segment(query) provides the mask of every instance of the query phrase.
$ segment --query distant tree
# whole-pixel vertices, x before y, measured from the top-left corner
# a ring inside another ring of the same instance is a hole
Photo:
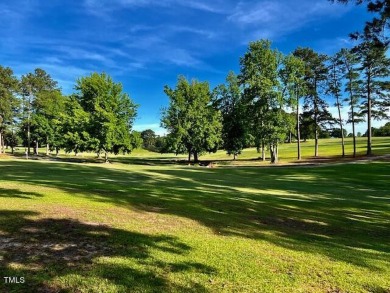
[[[286,112],[284,113],[287,127],[287,139],[289,143],[292,143],[293,141],[293,137],[296,137],[297,139],[297,124],[296,113],[292,113]],[[300,143],[299,144],[300,146]]]
[[[359,131],[357,134],[357,137],[361,137],[362,135],[361,131],[360,133]]]
[[[150,129],[148,129],[141,132],[141,137],[143,141],[143,143],[142,145],[144,149],[155,151],[156,138],[157,137],[154,131]]]
[[[301,59],[305,64],[306,95],[304,101],[304,108],[305,116],[311,116],[313,119],[315,129],[314,133],[315,145],[315,157],[318,157],[318,147],[319,131],[327,124],[329,124],[334,120],[328,110],[328,105],[324,99],[319,95],[324,88],[324,84],[327,79],[328,70],[325,64],[327,57],[326,55],[318,54],[310,48],[298,48],[292,53],[297,57]]]
[[[244,105],[242,100],[242,96],[237,76],[231,70],[226,79],[226,84],[219,85],[213,92],[214,98],[213,105],[222,113],[223,121],[222,135],[223,143],[223,147],[229,155],[233,155],[233,161],[240,154],[245,145],[247,133],[246,128],[246,119],[244,111]]]
[[[4,134],[4,138],[5,144],[6,146],[11,148],[11,153],[14,154],[14,151],[15,147],[16,147],[22,143],[22,140],[17,131],[13,128],[9,129],[8,128]]]
[[[330,133],[330,137],[336,138],[340,138],[347,137],[348,134],[346,129],[343,128],[342,130],[339,128],[333,128]]]
[[[155,150],[160,153],[167,153],[169,152],[168,147],[166,143],[166,137],[164,136],[157,136],[156,139],[155,146]]]
[[[141,132],[136,131],[132,131],[131,134],[131,143],[132,149],[137,149],[142,147],[143,143],[142,135]]]
[[[304,113],[300,114],[300,130],[301,136],[304,141],[306,141],[309,139],[314,139],[316,134],[316,128],[317,128],[314,120],[310,113],[306,112],[302,112]]]
[[[75,89],[79,92],[75,96],[81,107],[88,115],[87,126],[86,131],[95,145],[89,143],[88,148],[98,153],[103,152],[105,155],[105,161],[108,162],[108,153],[118,154],[120,152],[130,152],[133,148],[131,137],[131,131],[133,122],[135,118],[137,105],[133,103],[128,94],[123,93],[122,85],[113,81],[111,77],[104,73],[101,74],[93,73],[89,76],[83,77],[77,80]]]
[[[382,137],[389,137],[390,135],[390,122],[387,122],[386,124],[382,126],[375,130],[373,135],[375,136]]]
[[[14,123],[16,112],[19,106],[19,102],[16,95],[18,88],[19,84],[18,80],[14,75],[12,69],[8,67],[4,67],[0,65],[0,154],[5,152],[4,145],[4,136],[8,125],[10,125]]]
[[[331,138],[331,131],[327,130],[322,130],[322,128],[319,132],[319,138],[322,139],[326,139]]]
[[[177,154],[182,153],[188,153],[188,162],[193,154],[194,161],[197,162],[200,154],[207,151],[212,152],[217,151],[221,142],[222,119],[221,113],[213,108],[211,104],[211,95],[208,82],[199,82],[195,80],[189,82],[181,75],[174,90],[166,85],[164,91],[169,98],[170,102],[168,108],[164,109],[161,120],[162,126],[167,129],[168,133],[166,140],[167,145],[169,149]]]

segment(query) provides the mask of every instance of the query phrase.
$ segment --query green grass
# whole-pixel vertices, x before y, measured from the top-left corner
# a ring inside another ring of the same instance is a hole
[[[119,156],[110,155],[109,159],[113,162],[137,164],[161,165],[161,164],[187,160],[187,155],[161,154],[141,149],[136,149],[129,155],[117,155]],[[266,153],[267,158],[267,162],[263,162],[257,159],[262,155],[256,152],[256,148],[244,149],[236,162],[232,162],[233,157],[228,155],[222,150],[215,153],[201,155],[200,160],[216,161],[220,164],[229,165],[265,165],[269,164],[269,152]],[[319,157],[314,162],[324,162],[334,160],[341,161],[341,139],[319,139]],[[297,163],[297,143],[286,143],[280,145],[279,155],[280,163],[284,164],[289,163]],[[373,147],[373,155],[384,155],[390,153],[390,137],[374,137],[372,141]],[[74,154],[66,154],[61,150],[59,158],[73,161],[86,162],[97,162],[95,153],[82,153],[75,157]],[[310,140],[301,143],[302,163],[313,162],[314,151],[314,140]],[[362,158],[366,153],[366,146],[367,142],[365,137],[359,137],[357,140],[357,156]],[[352,138],[345,138],[345,144],[346,160],[352,159],[353,149]],[[18,148],[15,155],[20,157],[24,156],[24,148]],[[45,154],[45,149],[39,150],[41,155]],[[10,154],[10,149],[6,151]]]
[[[332,157],[340,159],[342,154],[341,147],[341,139],[319,139],[319,157]],[[279,155],[282,163],[289,163],[297,161],[297,143],[286,143],[280,145]],[[373,154],[376,155],[390,154],[390,137],[373,137]],[[314,158],[314,140],[310,140],[301,143],[301,152],[303,160],[308,160]],[[244,149],[242,153],[238,158],[239,161],[248,160],[258,158],[262,155],[258,153],[254,147],[250,149]],[[223,151],[218,151],[217,153],[200,157],[203,159],[210,160],[231,160],[233,156],[229,156]],[[363,137],[359,137],[357,140],[357,156],[364,156],[366,153],[367,138]],[[345,138],[345,149],[346,157],[349,158],[353,156],[353,143],[352,138]],[[269,159],[269,151],[265,154]]]
[[[78,292],[390,292],[390,164],[388,160],[307,167],[257,168],[246,167],[209,169],[205,168],[151,163],[149,156],[145,156],[147,165],[133,164],[88,164],[0,159],[0,292]],[[26,284],[3,284],[3,276],[25,277]]]

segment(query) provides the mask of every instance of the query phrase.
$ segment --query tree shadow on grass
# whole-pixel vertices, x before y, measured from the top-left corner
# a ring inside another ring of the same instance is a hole
[[[27,192],[16,189],[6,188],[1,188],[0,186],[0,198],[3,197],[10,197],[15,198],[30,199],[36,197],[42,197],[42,194],[35,192]]]
[[[64,292],[79,292],[87,289],[93,291],[108,292],[112,290],[127,292],[206,292],[206,288],[195,282],[188,288],[171,282],[164,273],[175,272],[194,271],[200,274],[210,274],[216,272],[213,268],[200,263],[191,262],[173,263],[164,262],[153,257],[150,250],[154,250],[173,255],[186,255],[192,248],[174,237],[162,235],[156,236],[140,234],[93,223],[84,223],[71,219],[54,219],[50,218],[36,219],[38,213],[27,211],[8,211],[2,210],[0,214],[0,276],[14,276],[25,278],[25,284],[6,284],[0,281],[0,292]],[[66,279],[65,283],[55,282],[59,278]]]
[[[316,254],[321,254],[336,260],[350,263],[375,270],[382,270],[390,255],[390,228],[389,213],[390,209],[387,173],[390,167],[388,162],[365,164],[339,165],[311,168],[218,168],[214,169],[177,167],[138,167],[133,170],[124,170],[94,166],[70,164],[48,164],[36,162],[15,162],[12,167],[7,167],[10,179],[38,185],[55,187],[67,192],[72,196],[82,196],[96,201],[107,202],[123,207],[136,208],[143,211],[175,215],[195,220],[211,229],[217,234],[265,240],[281,247]],[[18,177],[24,169],[30,170],[22,176]]]

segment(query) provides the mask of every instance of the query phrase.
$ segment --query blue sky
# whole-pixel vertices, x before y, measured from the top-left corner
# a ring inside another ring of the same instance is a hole
[[[239,71],[239,58],[246,50],[249,41],[267,38],[273,42],[273,46],[287,54],[299,46],[308,46],[321,53],[332,54],[342,47],[352,46],[347,34],[362,29],[365,20],[371,18],[361,6],[332,4],[326,0],[235,1],[175,0],[75,0],[64,1],[15,0],[0,2],[0,65],[11,67],[18,77],[39,67],[45,70],[57,81],[66,95],[72,93],[76,79],[96,71],[109,73],[117,82],[121,82],[134,101],[140,105],[135,129],[141,130],[151,128],[160,133],[159,123],[161,108],[168,104],[168,99],[163,92],[164,84],[174,87],[179,73],[190,78],[210,81],[211,88],[223,82],[229,70]]]

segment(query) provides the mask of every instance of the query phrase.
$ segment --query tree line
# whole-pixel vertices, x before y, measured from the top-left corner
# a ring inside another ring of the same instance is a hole
[[[124,93],[120,83],[116,83],[106,74],[93,73],[89,76],[78,78],[75,87],[76,92],[68,97],[62,94],[57,82],[53,80],[51,76],[42,69],[38,68],[33,72],[22,75],[19,80],[15,77],[11,68],[0,66],[0,153],[4,152],[5,145],[10,146],[13,152],[15,147],[19,145],[25,146],[27,159],[31,153],[38,154],[38,148],[42,145],[46,146],[46,154],[53,150],[57,155],[60,149],[77,154],[81,152],[89,151],[96,152],[98,156],[103,153],[107,162],[109,153],[117,154],[120,152],[127,153],[140,145],[140,134],[132,131],[132,127],[136,114],[137,105],[132,101],[128,94]]]
[[[163,152],[186,153],[197,162],[202,153],[223,149],[235,159],[245,147],[252,146],[256,147],[265,161],[267,149],[274,164],[278,161],[279,145],[286,141],[297,141],[297,158],[301,159],[300,145],[302,141],[312,137],[315,141],[314,157],[319,155],[319,138],[329,136],[341,137],[341,155],[345,155],[344,141],[345,133],[344,125],[349,122],[352,126],[353,156],[356,156],[356,123],[367,121],[367,155],[372,155],[372,120],[388,119],[390,100],[389,96],[390,84],[388,80],[390,63],[387,53],[389,42],[385,32],[388,28],[388,1],[363,1],[357,0],[357,4],[367,2],[369,10],[378,14],[372,21],[367,22],[363,32],[350,34],[359,43],[351,49],[344,48],[332,56],[326,56],[311,49],[298,47],[288,56],[273,48],[270,40],[260,40],[249,44],[247,51],[240,59],[240,73],[229,72],[225,83],[211,89],[209,83],[179,77],[175,89],[165,85],[164,91],[169,99],[169,106],[162,111],[161,124],[167,131],[167,137],[158,137],[151,129],[141,133],[131,130],[138,107],[123,90],[122,85],[113,81],[109,75],[96,73],[77,79],[74,94],[67,96],[62,94],[57,82],[43,70],[39,68],[16,79],[11,68],[0,66],[0,153],[4,152],[5,145],[13,148],[21,144],[26,147],[26,157],[32,153],[38,154],[38,147],[45,144],[47,155],[51,150],[58,154],[60,149],[77,154],[86,151],[95,152],[99,156],[103,153],[107,162],[109,153],[129,153],[133,149],[142,145],[149,150]],[[335,118],[329,113],[329,100],[337,107],[338,114]],[[341,107],[348,107],[348,117],[341,117]]]
[[[387,47],[380,47],[370,44],[362,44],[351,49],[342,49],[333,56],[320,54],[309,48],[298,48],[287,56],[272,47],[268,39],[249,43],[248,50],[240,60],[240,73],[229,72],[225,83],[210,91],[208,82],[190,81],[180,76],[174,90],[166,86],[165,91],[171,102],[163,114],[162,125],[168,130],[167,143],[171,151],[177,153],[187,153],[190,161],[192,154],[196,162],[199,155],[204,152],[214,152],[221,147],[236,158],[246,146],[253,145],[262,153],[261,157],[264,161],[266,148],[270,151],[271,162],[278,162],[278,148],[281,143],[295,139],[297,143],[297,158],[301,160],[300,143],[302,139],[314,138],[315,142],[314,157],[319,155],[319,138],[329,135],[341,138],[341,153],[345,156],[344,139],[345,135],[344,122],[352,124],[353,156],[356,156],[356,124],[367,120],[367,155],[371,155],[371,119],[387,119],[390,102],[389,96],[390,84],[388,79],[390,60],[386,55]],[[338,111],[337,117],[331,117],[328,100],[332,100]],[[342,107],[348,107],[348,117],[342,117],[341,112]]]
[[[291,141],[293,135],[297,143],[297,158],[301,159],[300,143],[302,139],[313,137],[315,141],[314,157],[319,155],[319,138],[325,133],[338,133],[341,138],[341,155],[345,156],[344,136],[345,137],[344,123],[350,123],[352,127],[353,147],[353,156],[356,157],[356,123],[367,121],[367,155],[372,155],[372,120],[388,119],[390,102],[390,83],[388,79],[390,67],[390,60],[387,55],[389,43],[386,32],[389,27],[388,19],[389,1],[356,0],[356,4],[367,3],[367,9],[377,14],[372,21],[367,22],[363,32],[352,33],[350,37],[358,42],[352,49],[343,48],[333,56],[327,56],[319,53],[310,48],[297,48],[288,56],[272,48],[270,40],[262,40],[250,43],[247,52],[240,59],[240,74],[229,73],[225,83],[210,91],[209,82],[189,81],[180,76],[175,89],[165,86],[165,91],[171,103],[163,112],[161,123],[168,131],[166,142],[169,150],[176,153],[187,153],[189,161],[192,155],[197,162],[199,154],[224,149],[235,158],[247,145],[254,145],[262,153],[261,158],[265,161],[265,150],[269,149],[272,164],[277,162],[279,145],[287,140]],[[338,115],[333,118],[329,111],[329,99],[337,108]],[[342,117],[341,108],[348,107],[348,117]],[[340,0],[336,2],[347,3],[347,0]]]

